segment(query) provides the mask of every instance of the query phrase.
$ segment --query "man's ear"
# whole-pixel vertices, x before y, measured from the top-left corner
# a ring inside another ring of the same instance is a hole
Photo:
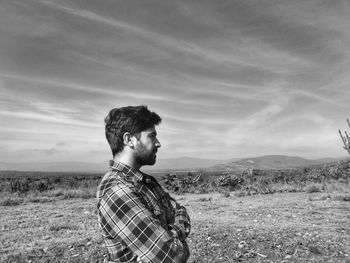
[[[129,146],[130,148],[134,148],[134,143],[132,139],[133,136],[128,132],[126,132],[125,134],[124,132],[123,139],[124,146]]]

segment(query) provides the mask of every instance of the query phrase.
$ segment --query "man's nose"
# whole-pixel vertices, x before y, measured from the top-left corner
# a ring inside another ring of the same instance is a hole
[[[155,145],[158,149],[159,147],[160,149],[161,145],[158,139],[156,139]]]

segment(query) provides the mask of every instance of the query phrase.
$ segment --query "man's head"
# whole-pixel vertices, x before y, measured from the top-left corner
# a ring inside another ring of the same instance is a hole
[[[161,118],[154,112],[149,111],[146,106],[127,106],[129,107],[115,108],[111,110],[105,119],[105,130],[106,138],[111,148],[113,156],[123,151],[125,146],[131,148],[136,159],[141,165],[149,164],[151,165],[155,163],[155,154],[160,145],[160,144],[156,137],[156,132],[154,126],[159,124],[161,122]]]

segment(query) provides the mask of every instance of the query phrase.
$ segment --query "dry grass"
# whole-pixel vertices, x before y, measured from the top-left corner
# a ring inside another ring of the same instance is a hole
[[[350,227],[348,223],[350,214],[350,205],[347,193],[315,193],[285,193],[269,195],[259,195],[236,197],[234,193],[229,196],[225,197],[220,193],[175,195],[176,199],[186,206],[191,217],[193,229],[188,241],[192,253],[189,263],[218,262],[283,262],[345,262],[350,259]],[[0,239],[0,262],[102,262],[104,250],[98,228],[95,199],[53,199],[49,202],[35,203],[26,201],[16,206],[2,206],[0,212],[0,228],[2,232]]]
[[[325,191],[331,193],[346,193],[350,194],[350,179],[349,181],[345,181],[339,180],[337,181],[333,180],[335,181],[331,181],[325,184]]]
[[[197,203],[193,216],[196,220],[190,244],[192,249],[192,262],[280,262],[288,260],[284,262],[345,262],[349,260],[350,234],[350,226],[346,223],[350,215],[350,204],[337,200],[336,196],[326,194],[331,198],[324,198],[324,193],[311,193],[315,200],[309,201],[308,194],[302,193],[282,194],[223,198],[219,195],[213,196],[211,203]]]

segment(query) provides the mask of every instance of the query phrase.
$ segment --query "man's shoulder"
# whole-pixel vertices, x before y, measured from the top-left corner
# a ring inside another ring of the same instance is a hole
[[[101,181],[97,189],[97,198],[101,198],[102,197],[109,191],[117,192],[121,191],[123,192],[127,192],[132,189],[133,185],[121,179],[118,175],[118,174],[123,172],[117,171],[108,171],[104,176]]]

